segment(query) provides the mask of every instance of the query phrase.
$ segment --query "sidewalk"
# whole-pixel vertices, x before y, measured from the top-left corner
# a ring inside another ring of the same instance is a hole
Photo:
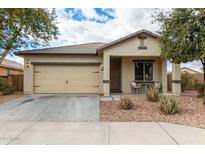
[[[195,128],[179,125],[166,123],[146,122],[0,122],[0,144],[106,144],[104,145],[113,144],[176,144],[205,144],[205,129],[201,129]]]

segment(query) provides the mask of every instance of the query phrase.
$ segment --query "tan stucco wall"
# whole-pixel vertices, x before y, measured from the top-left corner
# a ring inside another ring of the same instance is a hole
[[[7,68],[1,67],[0,68],[0,76],[7,76]]]
[[[123,57],[122,60],[122,92],[125,93],[131,93],[130,82],[135,80],[135,69],[133,60],[144,60],[142,59],[149,60],[149,59],[156,60],[153,63],[153,80],[156,81],[160,81],[162,84],[161,71],[162,73],[161,66],[162,62],[161,59],[157,58],[153,58],[149,57],[147,58],[131,57]]]
[[[159,40],[155,38],[151,37],[148,36],[146,40],[145,38],[145,46],[147,46],[147,49],[138,49],[138,48],[140,45],[140,38],[139,40],[137,36],[132,38],[131,38],[123,42],[117,44],[113,46],[109,47],[103,50],[105,55],[110,55],[127,56],[160,56],[161,54],[161,50],[159,44]]]
[[[13,73],[14,75],[23,74],[23,71],[17,70],[13,70]]]
[[[2,67],[0,65],[0,76],[8,76],[8,69],[11,70],[12,70],[12,74],[14,75],[23,74],[23,71],[12,69],[14,68],[10,68]]]
[[[34,74],[33,76],[34,66],[30,63],[35,62],[102,62],[102,58],[98,56],[63,56],[47,56],[41,55],[43,56],[24,56],[24,65],[25,63],[24,70],[24,93],[27,94],[32,94],[33,92]],[[100,82],[100,93],[102,93],[102,79]],[[101,66],[99,66],[99,70],[102,71]],[[27,68],[27,63],[29,64],[29,68]],[[102,75],[101,71],[100,74]]]

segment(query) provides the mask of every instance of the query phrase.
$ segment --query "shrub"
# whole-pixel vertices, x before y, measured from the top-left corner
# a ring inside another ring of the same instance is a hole
[[[179,110],[177,102],[175,98],[171,96],[162,96],[159,100],[159,106],[161,111],[167,114],[173,114],[179,112]]]
[[[6,85],[7,85],[7,82],[5,78],[0,77],[0,91],[3,91],[4,90]]]
[[[159,98],[159,90],[153,86],[149,88],[146,94],[146,96],[148,100],[153,102],[157,102]]]
[[[12,86],[8,84],[7,80],[4,78],[0,77],[0,93],[1,91],[3,95],[5,95],[14,94],[15,92],[15,87]]]
[[[194,84],[194,88],[197,92],[198,90],[199,95],[198,93],[197,97],[203,97],[204,95],[204,84],[199,82],[198,82]]]
[[[181,91],[184,92],[186,88],[186,87],[191,86],[192,86],[192,79],[193,81],[191,74],[187,73],[183,73],[182,75],[181,73]]]
[[[133,105],[132,100],[127,96],[123,96],[125,97],[121,97],[120,100],[120,108],[124,110],[129,110],[133,109]]]

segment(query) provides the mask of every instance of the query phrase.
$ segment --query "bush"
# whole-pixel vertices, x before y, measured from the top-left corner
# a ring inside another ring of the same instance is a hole
[[[14,94],[15,92],[15,87],[12,86],[8,84],[7,80],[4,78],[0,77],[0,93],[1,91],[3,95],[5,95]]]
[[[171,96],[162,96],[159,100],[159,106],[161,111],[167,114],[173,114],[179,112],[179,110],[177,102],[175,98]]]
[[[198,90],[199,95],[198,93],[197,97],[203,97],[204,95],[204,84],[199,82],[198,82],[194,84],[194,88],[197,92]]]
[[[148,100],[153,102],[157,102],[159,98],[159,90],[153,86],[149,88],[146,94],[146,96]]]
[[[120,100],[120,108],[124,110],[129,110],[133,109],[133,105],[132,100],[127,96],[123,96],[125,97],[121,97]]]
[[[185,73],[181,75],[181,91],[184,92],[187,86],[192,86],[192,79],[193,81],[191,74],[187,73]]]
[[[0,78],[0,91],[3,91],[7,83],[6,79],[1,77]]]

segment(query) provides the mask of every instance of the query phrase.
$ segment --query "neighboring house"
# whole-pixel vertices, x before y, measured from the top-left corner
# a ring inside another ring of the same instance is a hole
[[[0,64],[0,76],[3,77],[7,77],[12,75],[23,74],[23,72],[24,66],[21,64],[14,61],[9,60],[7,59],[3,59],[5,60],[1,63],[3,64]]]
[[[191,82],[187,85],[185,89],[186,91],[193,90],[194,90],[193,86],[195,82],[202,82],[203,84],[203,72],[194,70],[190,68],[186,67],[183,67],[180,69],[180,73],[183,74],[187,73],[191,75],[192,82]],[[172,72],[170,72],[166,75],[168,75],[168,91],[172,91]]]
[[[23,76],[24,66],[21,64],[14,61],[8,60],[9,59],[4,59],[4,60],[0,66],[0,77],[1,77],[5,78],[10,85],[14,86],[16,91],[23,91]]]
[[[202,74],[204,72],[194,70],[190,68],[186,67],[182,67],[181,69],[181,73],[185,73],[194,74]]]
[[[109,43],[91,43],[51,48],[23,51],[15,53],[24,58],[24,62],[25,66],[24,71],[24,92],[29,94],[36,93],[95,93],[108,95],[113,91],[118,91],[124,93],[130,93],[131,91],[130,82],[135,80],[146,81],[159,81],[162,86],[162,92],[167,93],[167,62],[161,56],[161,52],[159,40],[159,36],[156,34],[146,30],[141,30],[129,35]],[[180,88],[178,72],[178,65],[173,64],[174,70],[174,79],[173,86],[175,87],[173,93],[180,94]]]
[[[180,69],[180,73],[182,74],[186,73],[193,74],[203,74],[203,72],[202,71],[198,71],[187,67],[183,67],[181,68]],[[169,73],[168,71],[168,74],[172,74],[171,70]]]

